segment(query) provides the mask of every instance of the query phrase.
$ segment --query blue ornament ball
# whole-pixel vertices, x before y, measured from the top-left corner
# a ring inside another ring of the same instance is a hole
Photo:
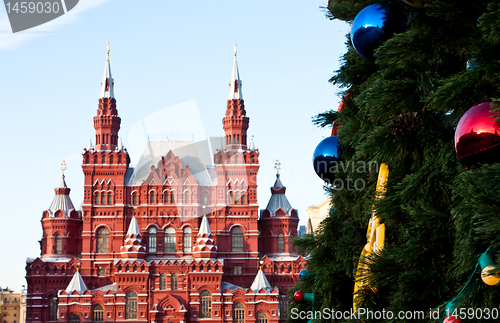
[[[339,141],[337,136],[330,136],[321,141],[318,145],[314,151],[313,156],[313,166],[316,174],[328,184],[332,184],[335,179],[335,172],[338,168],[338,164],[341,159],[341,155],[339,149]]]
[[[374,60],[374,51],[384,42],[390,38],[396,33],[403,32],[407,27],[406,17],[393,5],[382,3],[368,6],[360,11],[355,18],[351,28],[351,41],[356,51],[364,58],[370,60]]]
[[[299,274],[299,278],[301,279],[305,278],[307,274],[307,270],[303,269],[305,270],[301,270]]]

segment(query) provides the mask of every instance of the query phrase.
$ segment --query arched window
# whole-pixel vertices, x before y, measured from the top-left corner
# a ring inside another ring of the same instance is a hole
[[[137,298],[137,294],[133,291],[129,291],[126,295],[126,312],[125,319],[137,319],[137,302],[138,302]]]
[[[239,204],[240,200],[240,197],[239,192],[235,192],[235,204]]]
[[[284,238],[283,234],[280,233],[278,236],[278,252],[282,253],[283,251],[284,253]]]
[[[135,193],[132,193],[132,204],[134,205],[138,205],[138,196],[137,192],[133,192]]]
[[[160,290],[166,290],[166,276],[163,272],[160,276]]]
[[[108,200],[107,204],[110,205],[114,204],[113,203],[113,198],[112,193],[108,193]]]
[[[234,159],[234,163],[237,164],[238,164],[239,161],[238,156],[235,156]]]
[[[208,194],[207,192],[203,192],[202,199],[202,204],[204,205],[208,205]]]
[[[163,194],[164,199],[163,203],[165,204],[169,204],[170,202],[169,191],[165,191]]]
[[[189,227],[185,227],[183,233],[184,252],[185,253],[190,253],[191,251],[191,230]]]
[[[150,204],[156,204],[156,195],[154,191],[150,192]]]
[[[52,297],[50,298],[49,309],[49,321],[56,321],[58,320],[57,316],[58,302],[58,298],[56,297]]]
[[[157,243],[156,234],[156,228],[152,227],[149,230],[149,252],[152,253],[156,253],[156,247]]]
[[[106,204],[106,194],[107,193],[103,192],[101,194],[101,204],[104,205]]]
[[[108,253],[108,238],[109,234],[107,229],[103,227],[97,231],[97,253]]]
[[[94,203],[95,205],[99,205],[100,203],[100,196],[99,192],[97,192],[94,194],[95,200],[94,198]]]
[[[257,319],[256,323],[268,323],[268,319],[267,314],[266,314],[263,312],[259,312],[257,315]]]
[[[190,200],[190,192],[188,191],[187,190],[184,194],[184,202],[185,204],[189,204],[191,203]]]
[[[62,252],[62,237],[61,235],[57,235],[56,238],[56,248],[55,253],[57,254],[61,254]]]
[[[175,273],[171,275],[171,290],[177,290],[178,286],[178,278],[177,273],[176,275]]]
[[[171,194],[171,200],[170,198],[171,204],[175,204],[176,202],[175,203],[176,199],[176,195],[175,191],[172,191]]]
[[[106,156],[102,156],[102,164],[106,164]]]
[[[231,205],[234,203],[233,192],[229,192],[228,195],[228,204]]]
[[[98,304],[95,304],[92,310],[92,322],[104,322],[103,317],[104,319],[104,311],[102,305]]]
[[[163,250],[167,253],[175,253],[176,249],[175,250],[176,244],[176,233],[174,228],[170,227],[165,230],[165,250]]]
[[[244,192],[242,192],[241,197],[241,203],[242,205],[246,205],[247,204],[246,197],[246,193]]]
[[[80,317],[76,314],[71,314],[69,318],[69,323],[79,323],[81,322]]]
[[[200,318],[211,318],[211,295],[209,291],[205,290],[200,293],[201,308],[200,306]]]
[[[233,313],[233,322],[236,323],[244,323],[245,317],[243,304],[239,303],[238,303],[234,306]]]
[[[232,230],[232,252],[243,252],[243,233],[241,228],[236,226]]]

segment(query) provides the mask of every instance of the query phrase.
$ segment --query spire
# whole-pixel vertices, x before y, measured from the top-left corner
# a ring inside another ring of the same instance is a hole
[[[255,147],[254,141],[254,137],[252,134],[250,145],[249,147],[250,151],[254,151],[256,150]]]
[[[267,292],[271,291],[272,288],[261,268],[259,270],[250,288],[256,293],[260,290],[263,289]]]
[[[286,187],[282,183],[280,177],[279,170],[281,165],[278,160],[275,167],[278,172],[276,175],[276,179],[274,184],[271,188],[271,192],[272,194],[265,211],[269,211],[269,215],[273,217],[276,216],[292,216],[295,210],[292,207],[285,195]]]
[[[72,279],[65,290],[68,294],[70,294],[74,291],[76,290],[79,294],[81,294],[87,290],[87,288],[78,270],[77,270],[74,275]]]
[[[204,215],[202,220],[198,234],[198,236],[201,236],[206,235],[207,237],[212,235],[208,221],[206,215]]]
[[[134,216],[131,221],[127,232],[127,236],[132,237],[134,234],[136,238],[141,236],[137,221],[135,217],[136,216]]]
[[[89,142],[87,150],[89,151],[93,149],[93,146],[92,141],[93,140],[89,139]]]
[[[114,82],[111,73],[109,55],[109,42],[107,42],[107,56],[104,73],[101,83],[100,99],[101,98],[114,98]]]
[[[210,228],[208,220],[205,213],[202,219],[198,232],[196,246],[193,247],[193,254],[195,258],[215,258],[217,250],[217,246],[214,244],[214,240]]]
[[[242,84],[239,76],[239,72],[237,62],[237,57],[236,42],[234,45],[234,60],[233,67],[230,84],[230,88],[229,95],[228,99],[231,100],[236,99],[243,100],[242,91],[241,92],[242,87]]]

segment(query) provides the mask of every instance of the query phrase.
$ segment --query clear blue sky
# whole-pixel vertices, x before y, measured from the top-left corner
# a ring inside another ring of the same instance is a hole
[[[311,117],[319,112],[337,108],[339,101],[338,90],[327,81],[338,67],[349,25],[326,19],[319,7],[325,5],[326,0],[250,1],[81,0],[76,8],[54,21],[24,32],[12,34],[4,8],[0,7],[0,97],[2,146],[0,164],[3,175],[0,187],[0,286],[19,290],[25,282],[25,259],[40,256],[39,241],[42,233],[40,222],[42,212],[50,206],[60,174],[59,165],[63,159],[67,162],[66,178],[74,205],[80,209],[83,195],[83,175],[81,169],[81,153],[94,133],[92,117],[96,114],[100,84],[106,56],[106,40],[111,44],[111,65],[119,114],[122,119],[120,134],[128,147],[128,132],[135,123],[161,109],[190,100],[195,100],[207,136],[223,136],[222,121],[225,111],[233,58],[233,42],[238,43],[238,59],[247,114],[250,118],[249,135],[253,135],[261,154],[260,161],[258,200],[261,208],[266,207],[275,178],[274,161],[279,158],[282,165],[281,176],[292,206],[298,210],[302,225],[306,223],[308,206],[318,204],[326,198],[321,181],[313,172],[311,159],[314,148],[331,130],[318,129],[311,122]],[[132,165],[138,161],[132,155]]]

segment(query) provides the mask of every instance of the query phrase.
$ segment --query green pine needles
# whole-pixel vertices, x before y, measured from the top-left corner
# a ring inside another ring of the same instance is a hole
[[[360,173],[349,167],[337,174],[339,178],[363,179],[366,184],[363,190],[326,188],[331,195],[332,210],[315,235],[296,240],[295,245],[309,257],[308,270],[316,274],[300,281],[292,291],[315,292],[315,309],[322,312],[313,317],[297,317],[293,312],[311,310],[310,305],[293,303],[289,322],[306,322],[311,319],[315,322],[443,322],[444,304],[456,298],[454,305],[457,309],[474,309],[474,314],[460,317],[462,322],[500,322],[500,286],[488,286],[482,282],[477,257],[489,247],[500,272],[500,239],[494,240],[500,232],[500,164],[486,165],[468,170],[458,162],[454,147],[455,127],[464,113],[480,100],[500,98],[500,5],[498,1],[426,0],[424,8],[415,8],[399,0],[388,0],[408,16],[408,30],[395,35],[376,50],[374,62],[364,59],[353,48],[348,35],[340,69],[336,71],[329,81],[353,97],[344,97],[345,109],[338,113],[330,111],[317,115],[312,122],[323,127],[330,127],[333,121],[339,124],[338,135],[342,148],[343,160],[347,163],[387,163],[390,169],[386,197],[375,203],[375,188],[378,170]],[[366,315],[362,317],[339,315],[352,309],[355,276],[362,248],[366,243],[366,231],[373,207],[386,225],[385,249],[363,261],[369,263],[369,272],[365,278],[372,282],[359,293],[359,306],[364,312],[385,313],[385,317]],[[338,19],[351,23],[358,12],[376,1],[346,0],[331,0],[326,12],[329,19]],[[486,309],[497,309],[497,318],[488,320],[476,317]],[[424,317],[412,315],[423,311]],[[325,317],[325,308],[331,315]]]

